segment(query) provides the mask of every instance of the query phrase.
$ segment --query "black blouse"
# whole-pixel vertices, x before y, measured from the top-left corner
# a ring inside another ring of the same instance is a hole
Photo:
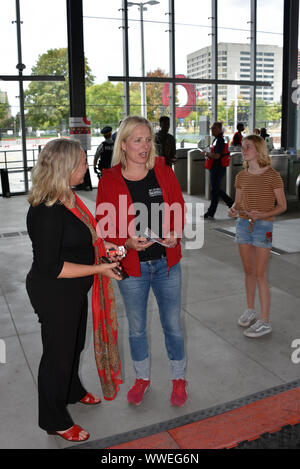
[[[33,262],[31,272],[35,274],[53,279],[57,278],[61,271],[65,261],[81,264],[94,265],[94,251],[90,229],[62,204],[57,203],[48,208],[44,203],[34,207],[30,206],[27,216],[27,225],[28,233],[32,242],[33,254]]]

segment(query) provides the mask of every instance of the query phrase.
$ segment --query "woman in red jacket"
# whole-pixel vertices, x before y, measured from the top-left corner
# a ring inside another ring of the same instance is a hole
[[[112,168],[104,171],[98,187],[96,218],[99,222],[98,226],[106,240],[126,247],[128,253],[122,262],[122,267],[129,277],[118,282],[123,299],[129,324],[129,338],[130,348],[136,374],[136,381],[127,394],[128,403],[139,405],[150,385],[150,360],[147,336],[147,304],[151,286],[156,297],[165,338],[166,347],[172,371],[173,387],[171,398],[171,405],[182,406],[186,400],[185,361],[184,340],[180,316],[181,310],[181,270],[180,266],[181,252],[180,240],[184,224],[184,202],[178,182],[172,169],[165,164],[164,158],[156,157],[154,147],[154,135],[152,126],[146,119],[136,116],[128,116],[122,123],[115,142]],[[147,228],[152,230],[155,241],[150,240],[144,233]]]

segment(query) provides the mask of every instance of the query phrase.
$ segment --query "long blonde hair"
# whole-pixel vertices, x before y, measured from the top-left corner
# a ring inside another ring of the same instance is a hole
[[[271,161],[265,141],[262,137],[252,134],[254,135],[245,136],[247,137],[243,138],[243,142],[247,140],[251,141],[254,145],[258,154],[258,156],[257,161],[260,167],[264,167],[269,166],[271,165]],[[243,164],[244,168],[248,168],[249,166],[248,162],[246,161],[245,160]]]
[[[37,163],[32,172],[32,187],[29,193],[28,200],[32,207],[44,202],[46,206],[51,206],[59,200],[63,203],[72,207],[74,204],[74,197],[70,187],[70,177],[77,167],[80,161],[81,151],[81,147],[79,142],[71,139],[62,138],[52,140],[45,145],[39,156]]]
[[[149,170],[153,168],[155,164],[155,156],[154,135],[154,131],[152,126],[150,122],[146,119],[140,116],[128,116],[123,120],[119,129],[117,133],[117,137],[115,142],[114,147],[112,162],[112,166],[122,163],[122,168],[125,169],[127,165],[126,162],[126,155],[122,147],[122,143],[131,135],[135,128],[139,125],[145,125],[149,128],[152,140],[152,144],[151,146],[146,164],[147,169]]]

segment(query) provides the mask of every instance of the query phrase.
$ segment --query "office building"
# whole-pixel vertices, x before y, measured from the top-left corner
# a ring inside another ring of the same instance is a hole
[[[269,45],[257,45],[256,68],[256,79],[259,81],[270,81],[272,87],[257,87],[256,95],[258,99],[262,99],[267,103],[280,102],[282,90],[282,48],[277,46]],[[218,43],[218,79],[235,80],[250,80],[250,51],[249,44],[233,43]],[[211,78],[211,47],[205,47],[187,55],[187,76],[190,78]],[[218,89],[218,98],[224,100],[229,105],[233,102],[236,96],[246,99],[250,99],[250,87],[241,83],[238,87],[219,84]],[[209,101],[211,96],[211,87],[207,84],[202,85],[198,84],[197,88],[200,97]]]

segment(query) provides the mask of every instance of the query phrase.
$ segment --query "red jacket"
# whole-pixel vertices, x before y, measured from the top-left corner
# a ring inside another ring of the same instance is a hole
[[[130,193],[121,173],[121,163],[109,169],[103,170],[103,177],[99,180],[96,204],[96,219],[101,223],[101,235],[106,240],[114,243],[118,245],[124,245],[129,236],[128,231],[128,225],[134,226],[134,213],[128,214],[129,207],[133,202]],[[174,214],[171,209],[169,218],[164,214],[163,231],[166,235],[169,231],[175,231],[181,237],[184,226],[185,214],[185,206],[184,201],[180,187],[172,168],[166,165],[164,157],[156,157],[154,171],[160,188],[161,186],[164,203],[170,206],[176,202],[178,205],[180,218],[174,225]],[[121,262],[124,269],[128,275],[140,277],[140,264],[137,250],[130,249],[127,255]],[[166,257],[169,268],[178,263],[182,257],[181,252],[180,238],[175,248],[166,248]],[[107,234],[109,223],[111,229],[113,225],[114,234]],[[112,204],[105,207],[106,203]],[[105,208],[109,210],[105,212]]]

